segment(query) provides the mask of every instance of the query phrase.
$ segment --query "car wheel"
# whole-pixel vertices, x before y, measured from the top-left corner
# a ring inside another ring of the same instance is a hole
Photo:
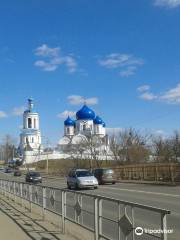
[[[94,189],[98,189],[98,186],[95,186]]]
[[[112,182],[113,186],[116,182]]]
[[[75,188],[77,190],[79,190],[79,187],[78,183],[76,183]]]
[[[71,190],[71,187],[69,183],[67,181],[67,188]]]

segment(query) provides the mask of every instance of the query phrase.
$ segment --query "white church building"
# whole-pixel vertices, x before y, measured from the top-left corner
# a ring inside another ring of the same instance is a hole
[[[96,115],[94,111],[91,109],[85,104],[84,105],[76,114],[76,118],[75,120],[69,117],[64,121],[64,135],[60,140],[58,144],[60,150],[64,152],[67,152],[71,150],[71,148],[75,147],[74,150],[77,145],[88,145],[91,140],[95,143],[97,143],[93,145],[96,146],[96,152],[101,156],[109,153],[109,141],[108,136],[106,133],[106,127],[105,123],[100,116]],[[84,154],[88,154],[88,151],[84,151]]]
[[[23,127],[21,131],[20,137],[19,152],[24,164],[36,162],[41,160],[52,159],[67,159],[72,157],[72,148],[76,148],[82,144],[85,146],[89,139],[95,143],[95,150],[98,154],[100,159],[111,159],[110,155],[109,142],[108,136],[106,133],[106,126],[104,122],[101,117],[97,116],[93,110],[89,108],[86,104],[76,113],[76,119],[74,120],[69,117],[64,121],[64,135],[59,141],[57,147],[53,148],[57,150],[50,152],[44,151],[42,146],[39,116],[38,112],[35,111],[34,106],[33,99],[29,97],[27,109],[23,112]],[[83,157],[86,158],[89,154],[89,150],[83,152]]]
[[[23,127],[21,131],[20,138],[19,150],[20,154],[23,158],[24,159],[29,157],[27,156],[32,156],[32,155],[36,156],[40,153],[42,153],[41,137],[41,133],[39,127],[39,115],[34,109],[33,99],[29,97],[28,101],[28,105],[26,110],[24,111],[23,116]]]

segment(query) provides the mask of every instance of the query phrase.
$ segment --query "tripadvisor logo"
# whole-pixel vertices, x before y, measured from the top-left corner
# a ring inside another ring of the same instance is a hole
[[[143,234],[143,228],[141,227],[136,227],[135,230],[135,234],[139,236]]]
[[[144,228],[144,229],[141,227],[136,227],[135,230],[135,234],[139,236],[143,234],[143,233],[148,234],[155,234],[159,233],[160,234],[164,233],[168,234],[166,233],[170,234],[168,233],[173,233],[173,229],[163,229],[165,230],[159,229],[150,229]]]

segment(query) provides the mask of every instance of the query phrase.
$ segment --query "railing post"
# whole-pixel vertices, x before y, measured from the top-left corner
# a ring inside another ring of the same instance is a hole
[[[16,183],[14,181],[13,186],[13,190],[14,198],[14,202],[16,202]]]
[[[131,209],[132,219],[132,225],[133,231],[132,236],[132,240],[135,240],[135,223],[134,212],[134,208],[132,205]]]
[[[81,207],[82,208],[80,201],[80,194],[77,194],[77,200]],[[77,215],[77,222],[80,223],[80,215]]]
[[[161,240],[167,240],[167,217],[165,213],[161,213],[161,230],[163,230],[161,234]]]
[[[102,199],[99,199],[99,204],[98,209],[99,207],[98,211],[99,209],[99,221],[98,226],[99,224],[98,228],[99,226],[99,234],[101,237],[102,233]]]
[[[118,240],[120,240],[121,236],[121,228],[119,223],[121,216],[121,206],[119,202],[118,203]]]
[[[98,223],[99,218],[98,205],[99,199],[96,197],[94,199],[94,218],[95,216],[94,223],[94,239],[97,240],[99,239],[99,229],[98,226],[99,228]]]
[[[32,212],[32,185],[29,184],[29,198],[30,208],[30,212]]]
[[[5,198],[7,194],[6,193],[7,181],[5,181],[4,188],[4,192]]]
[[[83,204],[83,199],[81,194],[80,197],[80,204],[82,210]],[[83,226],[83,220],[84,222],[83,215],[82,213],[81,218],[81,222]]]
[[[21,182],[20,185],[20,194],[21,202],[21,206],[23,206],[23,186]]]
[[[8,181],[8,199],[10,199],[10,181]]]
[[[43,187],[43,208],[42,206],[43,210],[42,208],[43,221],[45,219],[46,205],[46,187]]]
[[[2,178],[0,181],[0,188],[2,194]]]
[[[61,192],[61,196],[62,210],[62,233],[65,234],[65,206],[66,208],[65,201],[65,192],[63,191]]]

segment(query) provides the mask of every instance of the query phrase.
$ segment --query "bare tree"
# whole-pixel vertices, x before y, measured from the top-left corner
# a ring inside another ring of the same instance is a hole
[[[4,153],[3,156],[6,164],[7,162],[8,164],[8,161],[13,159],[13,158],[18,156],[17,152],[17,148],[15,146],[15,141],[8,133],[3,139],[2,145],[3,153]]]
[[[134,129],[131,128],[120,132],[117,136],[113,136],[111,139],[110,143],[110,147],[116,161],[121,164],[124,163],[134,163],[145,162],[147,159],[149,155],[150,151],[147,145],[148,139],[149,141],[150,135],[148,134],[144,134],[144,135]]]
[[[94,162],[96,166],[99,167],[102,165],[102,159],[100,159],[101,150],[100,148],[102,144],[102,141],[94,136],[89,136],[85,138],[84,138],[79,142],[75,144],[70,144],[69,146],[68,153],[70,153],[71,157],[72,160],[73,158],[76,167],[83,166],[81,165],[86,166],[83,164],[88,161],[89,165],[85,167],[89,167],[91,169],[93,168],[93,164]],[[85,160],[87,160],[86,161],[82,161]]]
[[[174,162],[178,162],[178,160],[180,157],[180,132],[179,132],[176,130],[175,130],[173,135],[172,138],[171,143],[172,145],[173,159]]]
[[[152,138],[154,139],[152,140],[154,149],[154,154],[156,158],[155,158],[157,162],[170,162],[173,155],[172,148],[172,141],[171,143],[170,139],[165,139],[161,137],[163,136],[160,136],[156,137],[158,136]]]

